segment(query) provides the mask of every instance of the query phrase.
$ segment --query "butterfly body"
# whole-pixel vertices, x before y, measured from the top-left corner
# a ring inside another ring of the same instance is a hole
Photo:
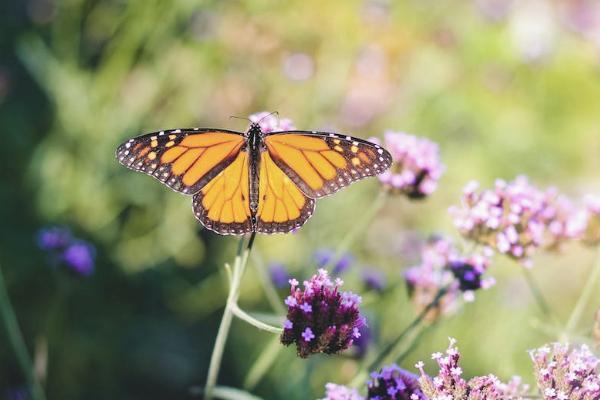
[[[303,131],[291,131],[264,133],[259,124],[253,122],[245,133],[218,129],[181,129],[162,131],[141,136],[128,140],[118,147],[116,155],[120,163],[131,169],[151,175],[175,191],[193,196],[193,208],[195,216],[205,227],[220,234],[270,233],[287,233],[303,225],[314,211],[316,199],[333,193],[359,179],[384,172],[391,164],[391,155],[378,145],[359,139],[334,133]]]

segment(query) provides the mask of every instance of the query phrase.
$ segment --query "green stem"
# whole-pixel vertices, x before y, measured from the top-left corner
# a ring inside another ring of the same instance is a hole
[[[395,357],[397,365],[400,365],[406,358],[409,354],[413,352],[427,333],[429,333],[436,324],[437,321],[429,325],[424,326],[418,333],[413,339],[408,346],[407,349],[402,352],[399,356]]]
[[[254,240],[255,233],[252,233],[245,249],[243,245],[244,241],[243,237],[240,239],[231,276],[231,282],[227,301],[213,349],[205,388],[205,399],[209,400],[213,398],[213,392],[216,384],[224,350],[233,317],[233,312],[232,305],[236,304],[239,294],[241,281]]]
[[[44,400],[45,396],[40,384],[35,375],[32,362],[27,350],[25,342],[17,321],[15,313],[10,301],[1,269],[0,270],[0,312],[9,340],[14,351],[21,369],[27,380],[33,400]]]
[[[253,364],[244,381],[243,386],[245,390],[253,390],[271,366],[276,361],[280,351],[283,347],[280,342],[280,338],[274,336],[260,354],[256,361]]]
[[[448,288],[444,287],[439,290],[434,298],[421,312],[397,337],[384,348],[370,365],[367,370],[371,370],[377,367],[380,363],[386,359],[389,354],[395,351],[396,347],[400,345],[405,336],[407,335],[420,324],[429,312],[432,309],[437,306],[442,297],[447,293]]]
[[[430,311],[432,309],[437,306],[442,297],[447,293],[449,287],[444,287],[439,290],[434,298],[418,315],[395,339],[386,346],[368,366],[365,370],[364,367],[353,379],[348,386],[353,387],[357,387],[368,375],[368,371],[371,371],[384,361],[390,354],[395,353],[405,337],[419,325]]]
[[[552,317],[552,312],[550,307],[534,278],[530,270],[525,267],[521,267],[526,281],[530,290],[538,305],[543,314],[548,317]]]
[[[286,311],[282,301],[279,296],[276,289],[273,284],[266,270],[265,265],[261,257],[260,258],[255,252],[253,255],[253,261],[259,276],[259,278],[267,299],[269,302],[272,309],[277,313],[284,315]]]
[[[253,317],[244,311],[235,303],[234,303],[229,306],[233,314],[239,318],[261,330],[277,334],[281,334],[284,330],[281,328],[275,327],[265,323]]]
[[[358,219],[347,232],[338,245],[334,255],[322,268],[328,270],[334,266],[355,241],[366,229],[376,215],[384,205],[387,198],[387,191],[381,190],[377,198],[372,202],[370,207],[358,217]]]
[[[594,291],[597,282],[600,277],[600,246],[598,246],[590,277],[588,278],[583,290],[570,316],[566,325],[564,334],[568,334],[572,333],[579,323],[585,307],[588,303]]]

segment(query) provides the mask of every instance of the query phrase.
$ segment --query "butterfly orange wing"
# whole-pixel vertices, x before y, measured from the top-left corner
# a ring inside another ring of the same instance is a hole
[[[310,198],[319,198],[333,193],[362,178],[378,175],[388,169],[392,162],[391,155],[379,145],[360,139],[333,133],[298,131],[275,132],[266,136],[264,140],[269,154],[275,164]]]
[[[258,203],[256,231],[262,233],[287,233],[303,225],[314,212],[315,200],[306,196],[297,186],[275,163],[267,151],[261,153],[259,172],[259,185],[258,189],[259,199]]]
[[[252,232],[253,228],[249,203],[249,175],[248,152],[240,151],[234,161],[211,180],[193,197],[193,208],[196,218],[207,228],[221,234],[232,234],[237,235]]]
[[[245,137],[239,132],[214,129],[175,129],[148,134],[131,139],[121,144],[117,149],[116,156],[120,163],[131,169],[143,172],[154,177],[176,191],[187,194],[194,194],[220,173],[237,158],[245,142]]]

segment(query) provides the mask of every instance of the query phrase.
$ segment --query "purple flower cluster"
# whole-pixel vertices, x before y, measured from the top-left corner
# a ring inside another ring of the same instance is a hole
[[[381,371],[371,373],[370,379],[367,383],[368,393],[367,399],[372,400],[427,400],[420,388],[418,378],[416,375],[402,369],[395,364],[384,366]]]
[[[54,227],[44,228],[39,230],[37,237],[38,246],[43,250],[49,253],[53,259],[67,266],[73,272],[82,276],[88,276],[92,274],[94,270],[95,258],[95,248],[88,242],[75,238],[67,228],[56,226]]]
[[[489,252],[485,251],[481,254],[475,254],[467,257],[460,254],[450,240],[439,237],[431,238],[422,250],[421,261],[419,265],[408,268],[404,274],[411,298],[416,307],[421,310],[433,302],[435,298],[442,289],[446,292],[439,300],[438,306],[433,309],[429,319],[433,319],[439,314],[448,314],[455,310],[462,293],[462,298],[467,301],[472,301],[476,290],[489,288],[496,282],[491,278],[485,278],[483,275],[489,267]]]
[[[500,253],[505,254],[521,262],[528,267],[532,264],[530,258],[539,247],[557,249],[564,242],[581,238],[585,232],[588,213],[575,207],[567,197],[558,193],[554,188],[542,190],[530,184],[526,176],[520,176],[511,182],[497,180],[493,189],[478,191],[478,182],[471,182],[465,187],[461,207],[450,207],[450,212],[458,229],[465,237],[493,248]]]
[[[574,204],[566,196],[559,194],[553,187],[546,192],[548,199],[548,204],[544,212],[544,220],[546,224],[546,235],[544,243],[545,247],[552,249],[558,249],[565,241],[581,239],[585,231],[587,223],[587,215],[585,211],[574,206]]]
[[[434,353],[431,358],[437,362],[439,369],[438,374],[432,378],[425,373],[423,361],[415,364],[420,373],[419,383],[422,391],[429,399],[450,400],[504,400],[520,398],[527,391],[527,387],[520,385],[520,380],[514,380],[507,384],[502,383],[496,376],[490,375],[475,377],[467,381],[462,376],[463,371],[459,365],[460,354],[456,345],[456,340],[451,338],[449,346],[445,354],[439,353]]]
[[[291,292],[284,302],[288,308],[287,318],[284,323],[281,343],[287,346],[296,343],[297,353],[300,357],[305,358],[314,353],[334,354],[349,348],[355,339],[360,338],[360,328],[366,323],[364,317],[360,315],[359,306],[361,300],[359,296],[350,292],[340,292],[339,288],[343,283],[338,277],[333,284],[325,270],[319,268],[318,273],[303,283],[304,291],[299,286],[298,280],[290,279]]]
[[[332,383],[327,383],[325,387],[326,389],[326,396],[321,400],[366,400],[358,392],[356,389],[349,388],[345,386]]]
[[[584,344],[578,348],[571,348],[568,344],[554,343],[529,352],[534,364],[538,387],[544,400],[594,400],[600,398],[600,373],[599,369],[600,361]]]
[[[530,185],[526,177],[521,176],[509,183],[502,180],[497,180],[493,189],[478,192],[478,182],[471,182],[465,187],[462,202],[462,207],[451,207],[450,212],[454,219],[456,227],[465,236],[477,242],[494,248],[499,252],[528,263],[529,257],[543,243],[545,226],[544,211],[547,206],[547,201],[545,193]]]
[[[391,168],[379,176],[380,182],[393,193],[402,193],[413,199],[423,198],[433,193],[437,187],[438,182],[445,169],[440,160],[438,145],[430,140],[399,132],[387,131],[384,135],[385,146],[392,155],[393,161]],[[372,137],[370,140],[379,143],[378,139]]]
[[[261,129],[263,133],[269,133],[273,132],[282,131],[292,130],[296,129],[293,123],[290,119],[286,118],[281,118],[276,114],[271,113],[264,111],[262,112],[255,113],[249,116],[250,120],[255,123],[259,123]]]

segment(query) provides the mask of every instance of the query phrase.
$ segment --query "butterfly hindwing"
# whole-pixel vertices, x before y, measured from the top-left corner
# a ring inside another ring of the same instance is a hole
[[[207,228],[221,234],[241,234],[252,232],[253,228],[249,203],[249,177],[248,152],[240,151],[234,161],[211,180],[193,197],[193,208],[196,218]]]
[[[215,129],[177,129],[157,132],[137,137],[129,140],[120,145],[117,150],[116,155],[120,163],[131,169],[143,172],[154,177],[176,191],[187,194],[193,194],[197,192],[235,160],[246,141],[244,136],[237,132]]]
[[[314,212],[315,200],[306,196],[297,186],[274,162],[266,150],[261,155],[259,170],[259,197],[256,231],[262,233],[287,233],[303,225]]]
[[[268,152],[276,165],[301,189],[303,193],[312,198],[318,198],[329,195],[354,182],[365,177],[378,175],[386,170],[391,165],[392,159],[390,154],[379,145],[360,139],[333,133],[298,131],[285,131],[267,135],[264,139]]]

